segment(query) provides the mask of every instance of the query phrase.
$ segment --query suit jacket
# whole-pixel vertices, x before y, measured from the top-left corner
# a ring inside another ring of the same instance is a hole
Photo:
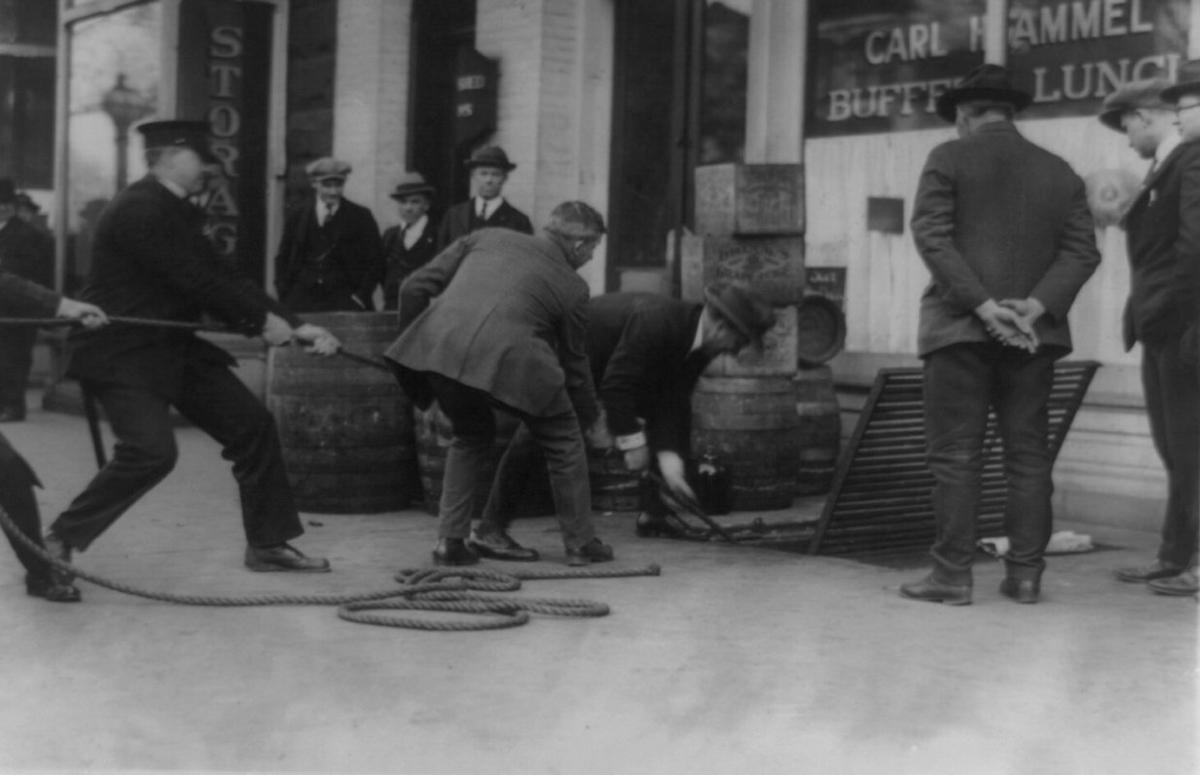
[[[51,236],[18,217],[14,216],[0,228],[0,267],[30,280],[47,286],[54,283],[54,244]]]
[[[699,353],[689,356],[700,322],[703,306],[648,293],[614,293],[595,297],[588,302],[588,349],[599,398],[606,411],[609,429],[615,435],[628,435],[639,431],[638,417],[644,419],[648,443],[653,450],[671,450],[685,456],[690,445],[691,394],[703,370],[713,358]]]
[[[1127,351],[1138,340],[1155,343],[1180,337],[1189,326],[1195,326],[1200,312],[1200,139],[1179,144],[1156,169],[1131,204],[1124,221],[1127,232],[1128,255],[1131,267],[1131,288],[1123,319],[1123,338]]]
[[[1046,312],[1036,325],[1042,344],[1064,354],[1072,349],[1067,313],[1079,290],[1101,260],[1083,183],[1064,160],[1024,139],[1009,121],[983,125],[974,135],[941,144],[930,153],[920,177],[911,224],[916,245],[933,278],[922,296],[918,337],[920,356],[956,343],[989,341],[988,334],[973,310],[986,300],[1035,297],[1045,306]]]
[[[568,262],[566,245],[551,236],[528,236],[506,229],[484,229],[459,239],[407,279],[400,291],[400,336],[384,355],[411,374],[431,371],[487,393],[500,402],[535,416],[550,416],[575,409],[583,423],[590,424],[598,415],[586,348],[586,304],[590,289]],[[415,402],[429,398],[418,385]]]
[[[46,318],[55,316],[61,297],[58,293],[13,273],[0,268],[0,316],[11,317],[25,317]]]
[[[534,234],[531,220],[522,212],[504,200],[482,226],[473,225],[473,207],[474,199],[472,198],[451,207],[447,212],[441,223],[438,233],[438,246],[441,250],[458,238],[480,228],[491,227],[505,228],[526,234]]]
[[[385,273],[383,283],[383,304],[385,310],[394,310],[398,308],[399,287],[410,274],[430,261],[437,254],[436,224],[429,218],[421,235],[411,247],[405,247],[400,226],[394,226],[386,230],[383,236],[383,252],[385,267]]]
[[[100,307],[109,315],[197,322],[205,312],[250,337],[260,333],[268,310],[299,326],[300,321],[267,296],[259,287],[218,258],[203,233],[204,213],[193,204],[176,196],[150,174],[121,191],[105,208],[96,225],[91,273],[80,297]],[[188,360],[199,359],[230,366],[235,361],[227,352],[187,332],[154,327],[114,324],[93,330],[73,332],[69,338],[68,376],[150,389],[172,400],[182,388],[182,370]]]
[[[369,310],[374,289],[384,278],[382,245],[377,223],[369,209],[344,198],[327,226],[322,227],[317,221],[315,203],[312,199],[303,208],[294,208],[288,212],[275,263],[275,281],[278,298],[287,306],[301,312],[318,297],[334,298],[337,309],[352,311],[360,309],[349,297],[356,296]],[[321,294],[311,294],[312,287],[322,286]]]

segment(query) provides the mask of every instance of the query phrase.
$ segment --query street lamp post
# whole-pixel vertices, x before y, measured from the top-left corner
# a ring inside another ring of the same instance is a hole
[[[114,121],[116,150],[116,190],[121,192],[127,184],[128,130],[133,123],[148,114],[151,110],[145,97],[138,91],[126,85],[124,73],[118,73],[115,85],[104,94],[100,107]]]

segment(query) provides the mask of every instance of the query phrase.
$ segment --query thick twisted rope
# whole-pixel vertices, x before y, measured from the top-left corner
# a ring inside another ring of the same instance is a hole
[[[394,576],[401,588],[350,594],[265,594],[249,596],[210,596],[150,591],[107,579],[60,560],[20,530],[5,510],[0,506],[0,526],[23,545],[56,569],[105,588],[125,594],[180,605],[227,607],[302,605],[338,605],[338,617],[351,622],[401,628],[437,631],[471,631],[508,628],[526,624],[532,612],[550,616],[595,617],[607,615],[610,609],[605,604],[579,599],[527,598],[485,596],[468,591],[513,591],[521,588],[521,579],[588,578],[607,578],[661,575],[658,564],[632,569],[610,568],[551,570],[524,569],[508,573],[486,568],[434,568],[401,570]],[[484,619],[461,621],[383,616],[366,612],[375,610],[414,610],[488,616]]]

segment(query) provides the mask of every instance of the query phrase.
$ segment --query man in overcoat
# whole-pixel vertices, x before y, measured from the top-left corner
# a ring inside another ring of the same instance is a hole
[[[401,381],[418,405],[427,405],[434,396],[452,425],[452,441],[447,453],[440,506],[439,540],[432,554],[436,564],[465,565],[479,560],[465,544],[472,522],[481,512],[492,480],[485,470],[496,432],[493,407],[513,414],[526,424],[547,460],[553,497],[570,565],[612,560],[612,549],[597,539],[592,521],[588,471],[581,427],[595,422],[597,409],[585,344],[585,320],[588,285],[575,271],[589,260],[605,229],[601,215],[583,202],[567,202],[556,207],[542,235],[530,236],[506,229],[484,229],[461,238],[410,277],[401,290],[400,314],[402,334],[384,355],[398,365]]]
[[[292,312],[369,311],[374,309],[373,291],[384,278],[383,252],[378,225],[370,209],[344,198],[345,181],[352,169],[348,163],[326,157],[314,161],[307,166],[306,172],[314,191],[313,202],[288,212],[275,263],[275,283],[279,300]]]
[[[94,327],[105,324],[108,318],[98,307],[64,297],[53,291],[0,268],[0,317],[59,318],[78,320],[84,325]],[[32,468],[0,434],[0,506],[18,528],[35,544],[42,544],[40,515],[32,487],[41,485]],[[79,590],[69,583],[57,583],[46,563],[9,534],[9,540],[19,560],[26,570],[25,583],[27,594],[56,602],[75,602],[81,599]],[[7,336],[17,328],[0,326],[0,337]]]
[[[622,453],[627,470],[639,472],[654,467],[670,490],[695,499],[685,475],[685,462],[690,453],[691,395],[702,372],[721,353],[735,354],[750,345],[761,348],[764,335],[775,323],[771,306],[755,292],[737,285],[718,285],[707,288],[703,305],[647,293],[612,293],[591,298],[587,308],[587,343],[590,365],[607,426],[606,440]],[[525,451],[527,434],[521,429],[502,458],[483,516],[469,543],[480,555],[503,560],[532,561],[539,558],[535,550],[522,546],[507,533],[517,496],[513,483],[521,480],[529,461]],[[642,482],[641,507],[635,528],[640,536],[679,534],[667,518],[669,510],[659,494],[659,487],[647,480]]]
[[[511,163],[504,150],[496,146],[486,146],[476,150],[464,164],[470,171],[471,186],[474,193],[470,199],[453,206],[447,211],[440,224],[438,235],[438,246],[440,250],[458,238],[479,229],[493,227],[510,229],[525,234],[533,234],[533,227],[529,218],[505,199],[501,192],[510,172],[518,166]]]
[[[70,336],[67,376],[78,379],[102,406],[117,440],[112,458],[50,527],[45,539],[46,547],[67,562],[73,550],[83,550],[174,468],[178,453],[169,412],[171,407],[221,444],[238,483],[246,542],[245,565],[254,571],[326,571],[330,565],[322,558],[306,557],[287,543],[303,533],[285,470],[274,420],[264,405],[230,369],[236,362],[226,351],[196,336],[190,329],[118,324]],[[203,232],[205,213],[188,199],[206,191],[219,162],[209,149],[205,121],[160,121],[141,124],[150,173],[118,194],[101,215],[96,230],[92,270],[81,297],[113,315],[197,324],[203,311],[248,336],[262,336],[270,345],[283,345],[294,339],[309,342],[322,354],[332,354],[340,345],[326,330],[300,321],[247,279],[232,273],[218,260]]]
[[[1001,593],[1022,603],[1037,603],[1051,528],[1051,462],[1047,448],[1048,404],[1055,360],[1072,350],[1067,311],[1100,260],[1083,182],[1062,159],[1024,139],[1013,124],[1013,115],[1031,102],[1030,94],[1013,88],[1007,69],[989,64],[978,67],[936,100],[937,113],[956,127],[959,138],[934,147],[920,176],[911,225],[916,245],[933,278],[921,298],[917,347],[924,363],[925,428],[928,463],[936,481],[931,499],[938,532],[931,553],[934,568],[926,579],[900,587],[904,598],[963,605],[971,603],[984,436],[989,406],[994,406],[1003,443],[1007,491],[1004,525],[1011,543]]]
[[[1197,546],[1200,534],[1200,344],[1198,338],[1200,303],[1200,61],[1182,65],[1176,86],[1161,78],[1131,82],[1107,97],[1100,119],[1107,126],[1127,134],[1131,147],[1142,157],[1151,160],[1151,169],[1124,217],[1132,281],[1123,319],[1123,340],[1127,351],[1138,341],[1142,344],[1141,372],[1152,437],[1167,474],[1167,493],[1161,540],[1156,559],[1149,564],[1118,569],[1114,574],[1122,581],[1147,584],[1151,590],[1162,595],[1191,596],[1197,594]]]

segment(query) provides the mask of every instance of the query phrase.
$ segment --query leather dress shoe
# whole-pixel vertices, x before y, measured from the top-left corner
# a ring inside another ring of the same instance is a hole
[[[1122,568],[1115,570],[1114,575],[1118,580],[1130,583],[1141,583],[1158,579],[1162,579],[1178,575],[1183,572],[1183,568],[1164,563],[1160,560],[1156,560],[1146,565]]]
[[[908,599],[942,603],[949,605],[969,605],[972,601],[972,584],[954,584],[936,579],[932,574],[917,582],[901,585],[899,591],[901,596]]]
[[[1175,576],[1153,580],[1147,584],[1148,588],[1156,594],[1168,596],[1196,596],[1200,591],[1200,584],[1195,570],[1181,572]]]
[[[286,543],[271,547],[259,547],[247,546],[245,553],[245,566],[251,570],[258,572],[329,572],[331,568],[328,559],[308,556]]]
[[[51,529],[43,538],[43,545],[47,553],[60,562],[70,564],[72,553],[70,544]],[[74,575],[68,571],[61,570],[52,564],[49,568],[49,578],[53,585],[64,587],[73,587]]]
[[[478,564],[479,556],[467,546],[462,538],[444,538],[439,539],[432,553],[432,558],[435,565],[442,566],[464,566]]]
[[[566,549],[567,564],[574,567],[583,566],[593,563],[607,562],[614,560],[614,553],[612,547],[603,543],[599,538],[593,538],[580,547]]]
[[[1011,577],[1006,577],[1001,583],[999,590],[1001,594],[1023,604],[1034,604],[1038,602],[1040,595],[1040,582],[1032,580],[1024,580]]]
[[[55,583],[48,573],[35,575],[27,574],[25,582],[27,594],[34,597],[39,597],[52,602],[71,603],[80,602],[81,594],[78,588],[70,584],[63,585]]]
[[[466,546],[482,557],[506,561],[532,562],[539,560],[539,553],[535,550],[523,546],[516,541],[505,531],[501,529],[492,530],[474,530],[466,542]]]

